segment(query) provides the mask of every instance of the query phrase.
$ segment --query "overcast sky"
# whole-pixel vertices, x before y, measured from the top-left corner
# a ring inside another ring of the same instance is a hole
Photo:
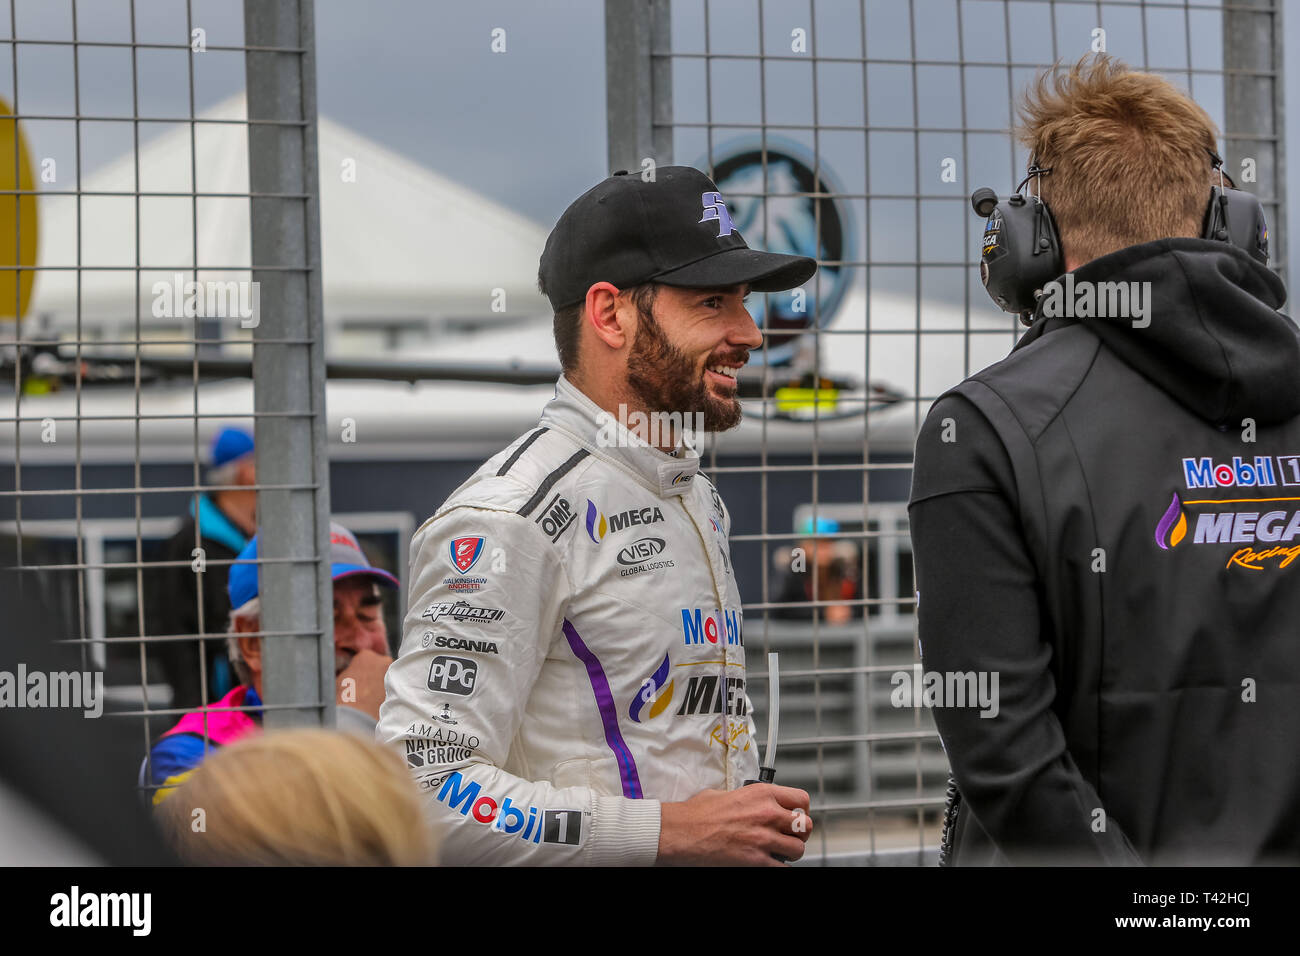
[[[606,174],[604,0],[317,0],[317,80],[321,113],[549,227],[571,199]],[[966,136],[963,168],[954,184],[938,180],[939,159],[964,154],[959,134],[873,133],[769,129],[769,139],[817,150],[832,182],[851,192],[924,192],[959,200],[978,184],[1009,191],[1018,162],[997,130],[1010,122],[1006,68],[971,66],[962,78],[956,66],[919,66],[914,92],[910,65],[869,66],[865,98],[860,64],[822,63],[815,73],[809,63],[769,62],[761,75],[754,61],[716,60],[707,93],[702,59],[675,59],[673,115],[677,123],[731,123],[737,128],[677,128],[675,161],[706,164],[710,148],[759,135],[759,122],[806,124],[815,98],[821,123],[844,126],[933,126],[991,130]],[[953,0],[915,0],[915,25],[900,0],[868,0],[867,55],[908,58],[914,25],[917,59],[1037,62],[1086,53],[1098,16],[1095,4],[1012,3],[1009,36],[1002,2],[963,2],[959,28]],[[135,61],[137,100],[133,105],[129,50],[87,47],[79,58],[81,114],[188,116],[189,58],[184,51],[139,50]],[[1145,23],[1138,7],[1102,3],[1107,49],[1139,66],[1180,68],[1221,66],[1221,13],[1216,9],[1148,7]],[[856,234],[872,236],[872,257],[896,253],[899,237],[920,228],[927,248],[948,257],[965,255],[964,237],[977,225],[960,201],[918,204],[910,199],[847,203]],[[819,1],[810,25],[808,0],[765,0],[761,44],[768,53],[790,53],[791,29],[807,28],[821,56],[861,56],[863,32],[856,3]],[[23,45],[19,53],[17,90],[20,112],[71,115],[76,104],[70,48]],[[752,53],[760,44],[755,0],[710,0],[707,39],[713,53]],[[244,87],[242,55],[211,51],[194,59],[194,100],[199,112]],[[19,38],[71,39],[72,20],[67,0],[14,0]],[[135,0],[137,40],[177,42],[188,34],[183,0]],[[130,40],[129,0],[83,0],[76,7],[79,37]],[[242,4],[228,0],[192,0],[194,24],[205,28],[209,45],[242,42]],[[64,184],[77,159],[72,122],[32,119],[26,127],[37,157],[58,157]],[[82,123],[81,152],[88,170],[131,149],[131,124]],[[705,50],[704,6],[696,0],[681,0],[673,5],[673,49],[686,54]],[[1197,75],[1190,84],[1194,95],[1224,127],[1220,78]],[[12,66],[7,45],[0,50],[0,94],[13,103]],[[1295,70],[1286,78],[1291,118],[1300,102],[1300,81]],[[1286,23],[1287,47],[1300,50],[1300,15]],[[505,30],[505,53],[490,49],[494,28]],[[161,124],[141,124],[142,139],[166,130]],[[1296,157],[1300,123],[1291,121],[1289,139]],[[960,290],[926,283],[946,299]],[[1011,71],[1018,88],[1034,71]],[[1187,73],[1170,76],[1186,86]]]

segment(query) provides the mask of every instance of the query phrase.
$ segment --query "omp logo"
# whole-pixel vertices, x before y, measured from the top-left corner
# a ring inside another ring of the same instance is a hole
[[[1236,455],[1230,464],[1222,463],[1215,464],[1209,457],[1195,458],[1182,458],[1186,487],[1192,489],[1239,486],[1246,487],[1274,486],[1278,484],[1273,459],[1268,456],[1256,456],[1251,463]],[[1279,456],[1278,462],[1281,467],[1284,484],[1300,484],[1300,464],[1296,456]],[[1288,480],[1287,469],[1296,480]]]
[[[718,221],[719,230],[717,238],[722,238],[735,232],[735,226],[731,215],[720,193],[715,191],[702,192],[703,215],[699,223]]]
[[[698,608],[688,609],[684,608],[680,610],[682,615],[684,642],[687,645],[707,643],[718,644],[725,632],[725,644],[743,646],[743,616],[741,610],[729,611],[721,611],[714,609],[705,616],[703,609]]]
[[[643,710],[648,706],[649,708],[644,715],[647,719],[652,719],[664,711],[672,700],[675,682],[668,679],[670,668],[670,660],[667,654],[663,661],[653,674],[645,680],[629,708],[629,717],[633,722],[642,723]]]
[[[474,566],[481,556],[484,549],[485,538],[481,536],[468,536],[454,539],[449,544],[450,554],[453,566],[458,573],[465,574]]]
[[[617,558],[618,563],[627,566],[639,564],[663,552],[665,548],[665,539],[654,537],[646,537],[634,541],[619,552]]]
[[[746,716],[748,712],[743,678],[720,678],[716,675],[689,677],[677,716],[687,716],[699,714],[724,714],[732,716]]]
[[[475,690],[478,666],[476,662],[467,659],[437,655],[432,662],[427,682],[428,688],[433,691],[468,696]]]
[[[599,544],[608,533],[616,533],[632,526],[647,525],[664,521],[660,507],[650,506],[630,509],[614,514],[608,518],[588,499],[586,517],[586,526],[587,532],[592,541]]]
[[[542,510],[535,522],[541,526],[544,533],[548,535],[553,543],[558,541],[559,537],[573,524],[577,517],[568,501],[557,493]]]
[[[524,809],[512,803],[509,797],[499,801],[491,795],[481,793],[481,787],[477,782],[465,780],[460,772],[453,772],[446,778],[438,792],[437,799],[452,809],[480,824],[489,825],[491,829],[536,844],[542,843],[576,845],[581,844],[582,826],[582,810],[540,810],[532,805]]]

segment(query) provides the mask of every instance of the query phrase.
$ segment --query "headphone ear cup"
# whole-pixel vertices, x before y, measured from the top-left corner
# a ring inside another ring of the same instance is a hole
[[[1210,240],[1229,241],[1230,238],[1225,217],[1224,206],[1226,202],[1223,189],[1218,186],[1213,186],[1203,222],[1202,238]]]
[[[1262,205],[1252,193],[1238,190],[1227,190],[1214,185],[1207,209],[1201,238],[1227,242],[1245,251],[1260,263],[1267,265],[1269,258],[1267,221]]]
[[[1046,202],[1040,200],[1041,214],[1044,225],[1043,230],[1044,235],[1039,239],[1040,250],[1050,257],[1050,270],[1053,278],[1061,275],[1066,272],[1062,245],[1054,216]],[[1046,245],[1042,242],[1046,238]]]

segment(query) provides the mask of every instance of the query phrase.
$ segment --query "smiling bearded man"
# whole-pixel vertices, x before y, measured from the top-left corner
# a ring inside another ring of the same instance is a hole
[[[740,420],[736,375],[763,338],[743,302],[749,291],[776,292],[800,286],[816,272],[814,260],[749,249],[714,183],[695,168],[660,167],[654,182],[619,173],[586,192],[559,218],[542,255],[538,282],[555,311],[554,332],[563,372],[536,428],[510,444],[453,493],[413,537],[410,555],[412,583],[399,658],[388,671],[378,738],[400,746],[443,834],[444,863],[614,864],[693,863],[776,865],[774,858],[799,859],[811,828],[806,791],[768,784],[742,785],[759,771],[745,678],[741,604],[727,545],[731,518],[678,424],[661,432],[648,423],[700,421],[707,432],[733,428]]]

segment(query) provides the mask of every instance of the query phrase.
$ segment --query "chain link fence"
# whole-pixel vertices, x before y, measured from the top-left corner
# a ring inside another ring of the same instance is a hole
[[[85,670],[103,673],[113,715],[139,721],[143,756],[189,705],[217,702],[228,624],[221,606],[227,570],[252,525],[217,536],[207,524],[176,525],[233,487],[206,468],[211,440],[225,426],[256,433],[256,481],[237,493],[256,496],[261,531],[262,631],[265,641],[266,724],[333,722],[332,589],[327,560],[329,499],[323,431],[324,371],[320,309],[312,5],[291,0],[271,3],[151,2],[34,4],[11,0],[0,39],[0,97],[5,101],[4,230],[8,235],[0,334],[6,383],[0,522],[7,570],[18,570],[22,599],[41,602],[50,638],[77,645]],[[201,363],[214,358],[251,360],[253,383],[200,384]],[[193,683],[196,700],[175,701],[180,680]],[[168,539],[186,528],[194,539],[168,550]],[[180,374],[160,376],[157,361],[166,359]],[[217,108],[195,109],[218,93],[226,95]]]
[[[748,411],[741,428],[711,441],[705,463],[733,513],[732,553],[744,600],[759,737],[766,722],[765,652],[781,653],[782,718],[777,781],[809,789],[818,821],[809,863],[931,864],[948,770],[929,712],[904,690],[916,666],[914,590],[906,507],[914,433],[935,395],[1007,353],[1020,333],[1015,318],[996,311],[979,284],[970,190],[983,184],[1007,194],[1028,160],[1010,136],[1015,96],[1039,70],[1101,48],[1187,88],[1224,131],[1220,149],[1239,184],[1259,195],[1271,217],[1275,263],[1285,263],[1280,4],[1055,0],[606,0],[606,88],[609,168],[652,174],[655,164],[688,163],[711,172],[749,244],[818,257],[820,274],[803,290],[754,298],[765,342],[741,382]],[[332,724],[334,703],[329,561],[331,447],[326,432],[313,3],[303,0],[122,0],[111,3],[9,1],[0,30],[0,210],[0,390],[5,391],[0,456],[0,556],[45,615],[49,637],[76,645],[86,671],[102,671],[116,714],[140,724],[142,750],[182,714],[164,661],[168,647],[185,647],[202,703],[215,701],[213,663],[224,656],[226,620],[211,618],[202,596],[229,563],[197,536],[183,558],[163,558],[163,545],[218,486],[206,469],[211,439],[227,425],[255,432],[257,511],[260,515],[266,724]],[[354,531],[398,538],[392,569],[400,572],[412,523],[428,515],[388,490],[430,468],[352,447],[340,498]],[[490,404],[501,434],[521,432],[549,370],[523,377],[475,352],[480,370],[447,360],[424,395],[453,402],[452,376],[502,383]],[[341,412],[414,427],[386,394],[350,392]],[[483,452],[448,424],[436,489]],[[195,611],[193,629],[168,628],[154,611],[158,593]],[[382,357],[354,374],[383,377]],[[388,438],[438,443],[434,432]]]
[[[829,863],[931,863],[935,858],[948,767],[930,715],[910,689],[921,676],[913,629],[915,602],[906,507],[912,441],[927,408],[939,393],[1006,354],[1019,338],[1019,322],[990,303],[978,279],[978,228],[967,197],[980,185],[1006,196],[1022,177],[1029,156],[1012,138],[1015,99],[1041,70],[1101,51],[1167,77],[1204,105],[1223,133],[1221,149],[1238,184],[1260,196],[1273,224],[1274,263],[1285,263],[1280,4],[1255,3],[933,0],[833,2],[810,0],[650,0],[627,7],[606,3],[610,167],[651,175],[657,164],[682,163],[708,169],[731,205],[734,220],[752,245],[818,257],[820,273],[805,290],[765,296],[755,311],[766,338],[748,383],[751,441],[723,436],[710,448],[709,471],[736,515],[731,542],[742,580],[753,661],[781,652],[782,714],[778,780],[810,790],[819,824],[809,854]],[[763,675],[750,672],[760,729],[766,720]]]

